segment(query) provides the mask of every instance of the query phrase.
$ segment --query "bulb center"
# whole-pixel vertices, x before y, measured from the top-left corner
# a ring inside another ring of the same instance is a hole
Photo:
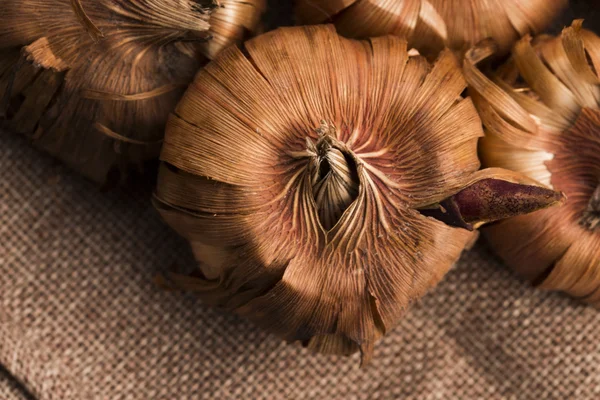
[[[581,225],[588,229],[592,231],[596,230],[600,230],[600,186],[599,184],[595,191],[590,200],[581,220]]]
[[[312,176],[312,188],[319,218],[322,226],[327,230],[331,230],[342,216],[345,210],[356,200],[359,190],[359,182],[356,164],[351,154],[343,150],[344,146],[340,146],[335,136],[335,127],[324,123],[317,131],[319,138],[314,148],[314,152]]]

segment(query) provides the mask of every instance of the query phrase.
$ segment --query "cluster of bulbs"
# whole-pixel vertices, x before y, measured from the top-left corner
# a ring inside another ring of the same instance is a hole
[[[160,158],[158,182],[153,201],[165,221],[189,241],[200,266],[194,274],[166,276],[172,285],[197,292],[204,301],[239,313],[281,337],[324,353],[349,354],[359,351],[367,363],[377,341],[397,323],[410,303],[435,286],[477,237],[479,227],[502,259],[539,287],[564,291],[595,305],[600,305],[600,38],[576,21],[557,37],[540,34],[565,7],[568,0],[296,0],[297,21],[307,26],[277,29],[235,46],[257,31],[267,4],[260,0],[5,0],[0,18],[0,128],[28,135],[34,144],[62,159],[86,176],[106,185],[121,182],[145,161]]]

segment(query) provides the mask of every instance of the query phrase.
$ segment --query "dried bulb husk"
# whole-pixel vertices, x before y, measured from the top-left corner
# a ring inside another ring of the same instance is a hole
[[[436,284],[475,238],[473,229],[481,223],[560,203],[561,195],[510,171],[496,169],[480,171],[475,147],[482,133],[481,123],[470,99],[460,98],[466,84],[452,52],[446,50],[432,66],[422,56],[409,57],[405,40],[391,36],[360,42],[339,37],[332,26],[278,29],[247,43],[244,51],[232,46],[198,74],[168,122],[155,203],[163,218],[191,243],[201,269],[191,276],[171,275],[170,280],[181,288],[196,291],[205,301],[237,312],[290,342],[296,341],[323,353],[348,354],[360,350],[365,362],[371,357],[374,343],[395,325],[410,303]]]
[[[482,118],[487,136],[481,141],[481,154],[484,165],[507,168],[520,172],[565,193],[568,199],[564,207],[506,220],[488,227],[485,231],[493,247],[515,270],[542,288],[563,291],[596,305],[600,304],[600,79],[600,38],[591,32],[582,29],[582,20],[563,30],[561,37],[542,36],[533,39],[526,37],[514,46],[511,59],[497,70],[484,75],[476,65],[495,51],[491,42],[482,43],[468,53],[464,65],[465,75],[471,86],[470,92]]]
[[[242,38],[257,25],[265,0],[236,1],[190,0],[4,0],[0,13],[0,128],[28,135],[35,145],[56,156],[89,178],[109,185],[124,179],[130,169],[158,156],[167,118],[198,69],[227,45]]]
[[[314,24],[333,21],[341,35],[354,38],[365,38],[390,34],[402,36],[409,39],[409,44],[425,53],[437,54],[445,45],[458,52],[462,52],[483,39],[491,37],[499,44],[501,50],[508,52],[515,41],[526,33],[543,31],[566,6],[569,0],[296,0],[296,12],[299,22],[305,24]]]

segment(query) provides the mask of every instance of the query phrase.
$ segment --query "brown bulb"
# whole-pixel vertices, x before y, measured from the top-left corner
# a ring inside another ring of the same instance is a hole
[[[410,46],[418,49],[425,53],[437,54],[445,45],[461,53],[484,38],[492,38],[499,44],[502,51],[508,52],[515,41],[521,36],[530,32],[540,32],[547,28],[555,17],[566,7],[568,0],[297,0],[296,11],[299,22],[303,24],[334,23],[339,33],[347,37],[364,38],[393,34],[408,38]]]
[[[409,57],[405,40],[391,36],[360,42],[339,37],[332,26],[279,29],[246,43],[245,49],[229,48],[198,74],[168,122],[155,204],[168,224],[190,241],[201,268],[190,276],[171,275],[170,279],[179,287],[197,292],[205,301],[235,311],[288,341],[297,341],[324,353],[347,354],[360,350],[366,362],[377,340],[395,326],[410,304],[441,280],[476,235],[473,229],[483,223],[546,207],[562,201],[562,195],[507,170],[492,169],[480,171],[476,148],[483,128],[471,100],[460,96],[467,86],[452,52],[444,51],[433,66],[420,56]]]
[[[480,145],[484,165],[507,168],[520,172],[566,194],[567,204],[559,209],[542,211],[501,222],[489,227],[485,231],[494,249],[514,268],[524,276],[542,288],[563,291],[596,305],[600,305],[600,76],[600,38],[591,32],[582,29],[582,21],[575,21],[572,26],[565,29],[560,37],[541,36],[533,39],[526,37],[515,46],[510,60],[496,71],[488,71],[487,77],[475,66],[495,51],[490,41],[482,43],[468,53],[465,63],[465,75],[471,86],[471,92],[486,129],[486,136]]]
[[[36,146],[56,156],[86,176],[100,183],[113,184],[124,177],[129,169],[158,156],[167,118],[199,67],[229,44],[242,39],[245,33],[254,29],[264,8],[264,0],[225,1],[201,0],[4,0],[0,12],[0,103],[0,128],[28,135]]]

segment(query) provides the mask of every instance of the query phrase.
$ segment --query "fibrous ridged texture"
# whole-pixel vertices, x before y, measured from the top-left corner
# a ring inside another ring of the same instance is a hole
[[[438,51],[445,45],[457,51],[463,51],[483,39],[490,37],[496,40],[502,50],[506,52],[519,37],[529,32],[542,32],[567,5],[567,0],[298,0],[296,10],[299,22],[312,24],[326,22],[333,22],[340,33],[348,37],[364,38],[389,34],[395,34],[409,38],[409,44],[425,52]]]
[[[321,352],[347,354],[360,349],[366,361],[370,357],[375,341],[396,324],[410,302],[418,298],[441,279],[474,237],[474,233],[423,215],[418,209],[437,204],[472,184],[500,176],[507,181],[515,180],[512,174],[494,170],[480,172],[475,146],[483,131],[471,100],[460,97],[466,85],[452,52],[445,51],[433,66],[420,56],[408,57],[406,41],[392,36],[360,42],[340,38],[332,26],[280,29],[248,42],[245,51],[231,47],[199,73],[168,123],[155,202],[164,219],[190,241],[202,270],[195,276],[171,276],[176,285],[199,293],[207,302],[232,309],[289,341],[299,341]],[[546,205],[557,201],[555,192],[548,192]]]
[[[158,156],[167,117],[200,66],[229,43],[242,39],[245,32],[254,28],[264,6],[263,0],[245,1],[221,1],[219,6],[211,0],[196,1],[186,0],[4,0],[0,12],[0,127],[30,136],[36,145],[61,159],[88,177],[101,183],[119,178],[113,172],[127,173],[128,168]]]
[[[566,194],[568,199],[565,207],[551,211],[543,211],[501,222],[485,230],[493,247],[512,267],[543,288],[564,291],[595,304],[600,304],[600,186],[600,59],[600,37],[581,28],[581,21],[575,21],[573,26],[565,29],[560,37],[523,38],[514,48],[512,59],[486,78],[474,65],[494,51],[488,44],[483,44],[469,53],[465,65],[466,78],[472,86],[473,97],[486,128],[486,137],[482,142],[481,153],[485,165],[508,168],[521,172]]]

